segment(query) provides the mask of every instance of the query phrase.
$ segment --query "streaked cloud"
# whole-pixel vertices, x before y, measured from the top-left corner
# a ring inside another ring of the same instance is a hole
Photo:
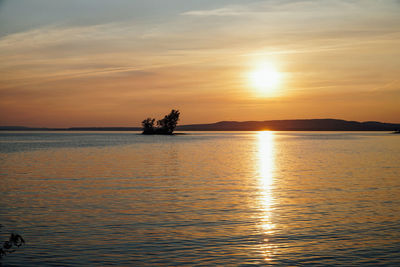
[[[223,8],[208,10],[198,10],[190,11],[182,13],[182,15],[197,16],[237,16],[249,14],[249,12],[245,12],[247,11],[242,7],[237,8],[227,7],[228,8]]]

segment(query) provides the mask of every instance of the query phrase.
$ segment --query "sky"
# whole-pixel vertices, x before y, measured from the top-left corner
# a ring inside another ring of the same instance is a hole
[[[209,123],[225,120],[245,121],[252,120],[331,118],[361,121],[376,121],[400,123],[400,0],[323,0],[319,1],[257,0],[112,0],[0,0],[0,125],[44,127],[115,126],[139,126],[143,119],[149,117],[161,118],[173,108],[182,111],[180,124]],[[264,63],[274,67],[280,78],[272,93],[264,94],[249,81],[249,77]]]

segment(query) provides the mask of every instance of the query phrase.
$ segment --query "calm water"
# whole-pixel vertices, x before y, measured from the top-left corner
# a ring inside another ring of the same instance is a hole
[[[178,136],[146,136],[124,132],[68,132],[14,133],[0,132],[0,223],[4,225],[1,235],[4,241],[12,230],[20,233],[26,240],[26,246],[0,260],[5,266],[82,265],[206,265],[302,265],[307,264],[330,265],[400,265],[400,136],[383,133],[299,132],[192,133]]]

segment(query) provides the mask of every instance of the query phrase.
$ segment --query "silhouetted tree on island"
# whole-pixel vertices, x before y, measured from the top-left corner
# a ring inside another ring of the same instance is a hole
[[[143,134],[154,134],[154,124],[155,120],[154,118],[152,119],[153,118],[148,118],[142,121],[143,130]]]
[[[153,118],[148,118],[142,121],[143,130],[142,134],[157,134],[172,135],[176,127],[179,120],[180,113],[179,110],[174,110],[174,108],[171,112],[162,119],[157,121],[157,127],[154,126],[155,119]]]

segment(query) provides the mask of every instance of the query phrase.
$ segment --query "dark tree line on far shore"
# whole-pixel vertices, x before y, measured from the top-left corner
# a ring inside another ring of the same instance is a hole
[[[172,135],[176,127],[179,120],[180,113],[179,110],[174,110],[174,108],[171,112],[162,119],[157,121],[156,126],[155,125],[155,119],[149,117],[142,121],[143,130],[142,134],[149,134],[147,135],[155,134]]]

